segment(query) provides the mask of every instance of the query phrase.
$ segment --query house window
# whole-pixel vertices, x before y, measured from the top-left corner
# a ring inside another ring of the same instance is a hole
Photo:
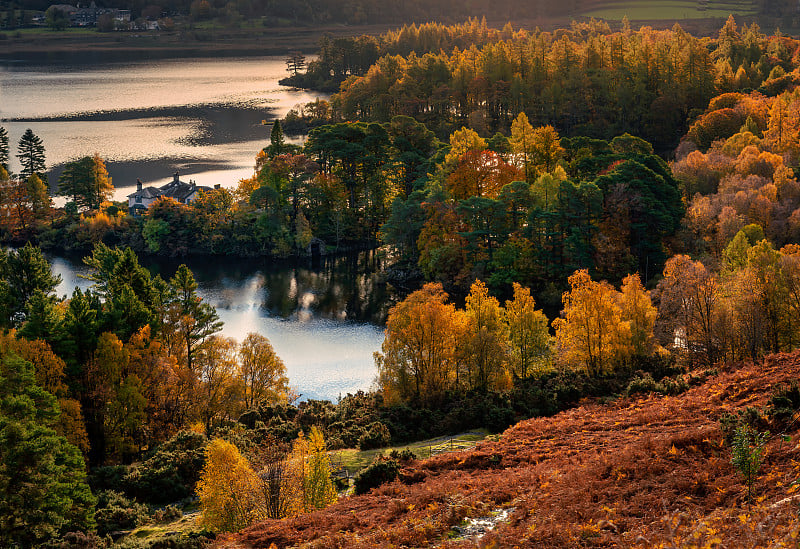
[[[142,197],[140,196],[136,196],[135,198],[135,202],[137,203],[141,203],[142,201]]]

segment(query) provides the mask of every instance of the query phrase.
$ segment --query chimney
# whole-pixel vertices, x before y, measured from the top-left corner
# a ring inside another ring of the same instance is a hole
[[[179,183],[179,173],[177,170],[174,175],[174,178],[173,183],[175,184]]]
[[[141,192],[142,190],[142,184],[141,180],[137,178],[137,192]]]

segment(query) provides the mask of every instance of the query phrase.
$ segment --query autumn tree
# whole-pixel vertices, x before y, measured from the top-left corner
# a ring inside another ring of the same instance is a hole
[[[551,351],[551,338],[548,331],[548,320],[542,311],[535,309],[535,300],[530,294],[530,289],[513,282],[513,300],[506,301],[505,306],[506,313],[505,317],[508,324],[510,354],[509,358],[510,366],[516,376],[523,379],[532,374],[539,373],[546,367]]]
[[[656,330],[663,345],[688,354],[691,359],[701,360],[712,365],[720,355],[719,340],[717,336],[717,319],[720,294],[718,277],[703,264],[684,255],[676,255],[668,260],[663,271],[664,278],[658,283],[659,305]]]
[[[206,460],[196,491],[200,500],[201,510],[200,523],[212,530],[219,532],[231,532],[239,530],[249,525],[262,516],[259,488],[259,479],[247,460],[234,445],[217,437],[209,443],[206,449]]]
[[[638,273],[629,275],[623,279],[619,297],[622,319],[629,324],[629,354],[634,357],[647,357],[652,355],[655,350],[655,344],[654,327],[657,315],[657,309],[651,304],[650,293],[643,287]]]
[[[612,286],[604,281],[593,281],[586,270],[578,270],[569,279],[570,291],[564,293],[562,299],[564,306],[562,317],[552,321],[560,358],[566,364],[578,366],[586,370],[589,375],[594,376],[613,370],[618,364],[621,349],[630,336],[630,325],[623,320],[623,315],[616,292]]]
[[[312,426],[307,437],[301,432],[293,443],[292,450],[287,459],[289,466],[289,474],[287,478],[290,500],[287,507],[288,514],[292,515],[324,508],[336,500],[336,493],[331,478],[330,464],[326,449],[326,445],[321,430],[316,426]]]
[[[236,341],[231,338],[211,335],[201,346],[197,347],[192,367],[198,380],[194,407],[205,427],[207,432],[211,432],[212,423],[215,419],[229,417],[235,413],[243,411],[238,406],[240,386],[237,382]]]
[[[521,156],[524,169],[525,180],[532,183],[533,175],[530,165],[534,142],[534,130],[524,112],[521,112],[513,122],[511,128],[511,137],[509,140],[512,150],[515,154]]]
[[[288,392],[288,380],[284,363],[276,354],[268,338],[257,333],[249,333],[239,346],[238,353],[239,370],[243,387],[243,404],[245,410],[251,409],[261,402],[276,402],[285,399]]]
[[[104,160],[97,153],[93,156],[87,156],[75,161],[70,162],[64,166],[64,170],[59,178],[58,195],[67,197],[80,208],[87,210],[95,210],[99,208],[102,202],[106,200],[113,194],[114,190],[111,178],[108,173]]]
[[[450,145],[450,149],[445,158],[445,163],[449,165],[453,165],[469,151],[481,151],[485,150],[487,146],[486,141],[477,134],[474,130],[464,127],[451,134],[449,139]]]
[[[426,284],[422,289],[414,292],[390,310],[381,354],[376,353],[376,361],[379,371],[378,378],[387,399],[408,402],[434,402],[446,390],[456,384],[459,367],[458,343],[465,328],[465,318],[447,301],[448,296],[443,290],[441,284]]]
[[[453,197],[460,200],[467,199],[473,196],[495,198],[503,187],[511,182],[520,175],[517,169],[504,161],[497,153],[487,150],[469,150],[459,157],[456,169],[447,177],[447,184],[448,190]]]
[[[26,193],[28,206],[30,207],[31,213],[34,219],[40,220],[46,217],[52,203],[47,188],[39,175],[34,173],[29,176],[26,180]]]
[[[471,389],[485,392],[491,389],[507,388],[509,382],[506,370],[506,342],[508,338],[508,327],[505,321],[505,312],[496,299],[489,295],[488,289],[484,283],[478,280],[472,284],[470,292],[466,298],[465,316],[467,328],[459,345],[460,350],[463,354],[464,378],[461,382]]]
[[[533,129],[531,148],[529,154],[533,166],[537,173],[551,173],[564,153],[560,143],[560,136],[553,126],[549,125]]]

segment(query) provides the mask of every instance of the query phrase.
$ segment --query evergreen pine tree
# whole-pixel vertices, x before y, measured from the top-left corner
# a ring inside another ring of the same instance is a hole
[[[44,257],[40,249],[33,246],[28,242],[23,248],[9,252],[0,268],[0,279],[6,279],[8,296],[11,307],[7,312],[10,318],[18,317],[25,309],[26,304],[33,294],[38,290],[47,295],[51,295],[61,281],[61,276],[52,274],[50,265]]]
[[[29,127],[18,142],[17,157],[20,161],[22,168],[20,173],[26,180],[31,174],[36,174],[43,178],[46,170],[45,161],[45,149],[40,138],[34,134]]]
[[[285,142],[283,130],[279,119],[276,119],[273,124],[270,135],[270,143],[268,155],[271,159],[285,152]]]
[[[35,384],[34,366],[9,353],[0,357],[0,547],[29,547],[40,546],[61,533],[72,531],[86,531],[94,528],[93,511],[95,500],[85,480],[85,465],[79,450],[63,437],[57,435],[53,428],[60,414],[56,398]]]
[[[213,307],[205,302],[196,294],[197,284],[191,271],[186,265],[182,264],[170,282],[174,296],[172,306],[177,314],[180,335],[186,354],[186,365],[191,369],[199,346],[203,344],[210,336],[220,331],[223,325]]]

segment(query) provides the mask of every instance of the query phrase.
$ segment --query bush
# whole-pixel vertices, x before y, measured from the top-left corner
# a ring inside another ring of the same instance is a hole
[[[388,458],[380,457],[366,468],[357,474],[354,480],[354,493],[357,495],[366,494],[372,489],[392,481],[396,479],[399,473],[398,463],[394,459]]]
[[[689,385],[686,381],[679,377],[674,378],[670,377],[666,377],[657,383],[653,378],[649,372],[636,377],[630,381],[625,391],[628,396],[637,393],[646,393],[653,392],[666,395],[676,395],[681,393],[688,389]]]
[[[391,435],[387,426],[380,422],[374,422],[368,426],[365,433],[358,439],[358,446],[360,450],[366,450],[384,447],[388,446],[391,441]]]
[[[195,486],[200,476],[205,460],[205,448],[207,441],[203,435],[184,431],[179,433],[156,449],[147,459],[140,464],[131,468],[124,482],[128,493],[141,501],[156,503],[165,503],[177,501],[193,495]]]
[[[87,533],[81,532],[70,532],[64,534],[57,539],[51,541],[42,546],[43,549],[103,549],[107,546],[102,538],[91,532]]]
[[[179,519],[183,516],[183,512],[177,507],[173,505],[168,505],[161,509],[157,509],[153,514],[153,521],[157,523],[165,523],[172,522]]]
[[[419,458],[414,452],[407,448],[400,451],[396,450],[392,450],[389,455],[390,458],[395,460],[400,463],[403,463],[416,460]]]
[[[150,518],[147,506],[136,502],[127,498],[121,493],[113,491],[103,491],[98,494],[98,502],[95,514],[98,534],[102,536],[109,533],[121,530],[127,530],[149,522]]]
[[[724,440],[728,446],[732,446],[738,429],[745,427],[753,431],[761,431],[767,428],[767,423],[759,408],[750,406],[732,413],[723,413],[720,417],[720,425]]]
[[[773,426],[777,429],[785,429],[790,425],[795,414],[800,408],[800,388],[796,380],[789,386],[780,386],[774,391],[767,408],[767,414]]]

